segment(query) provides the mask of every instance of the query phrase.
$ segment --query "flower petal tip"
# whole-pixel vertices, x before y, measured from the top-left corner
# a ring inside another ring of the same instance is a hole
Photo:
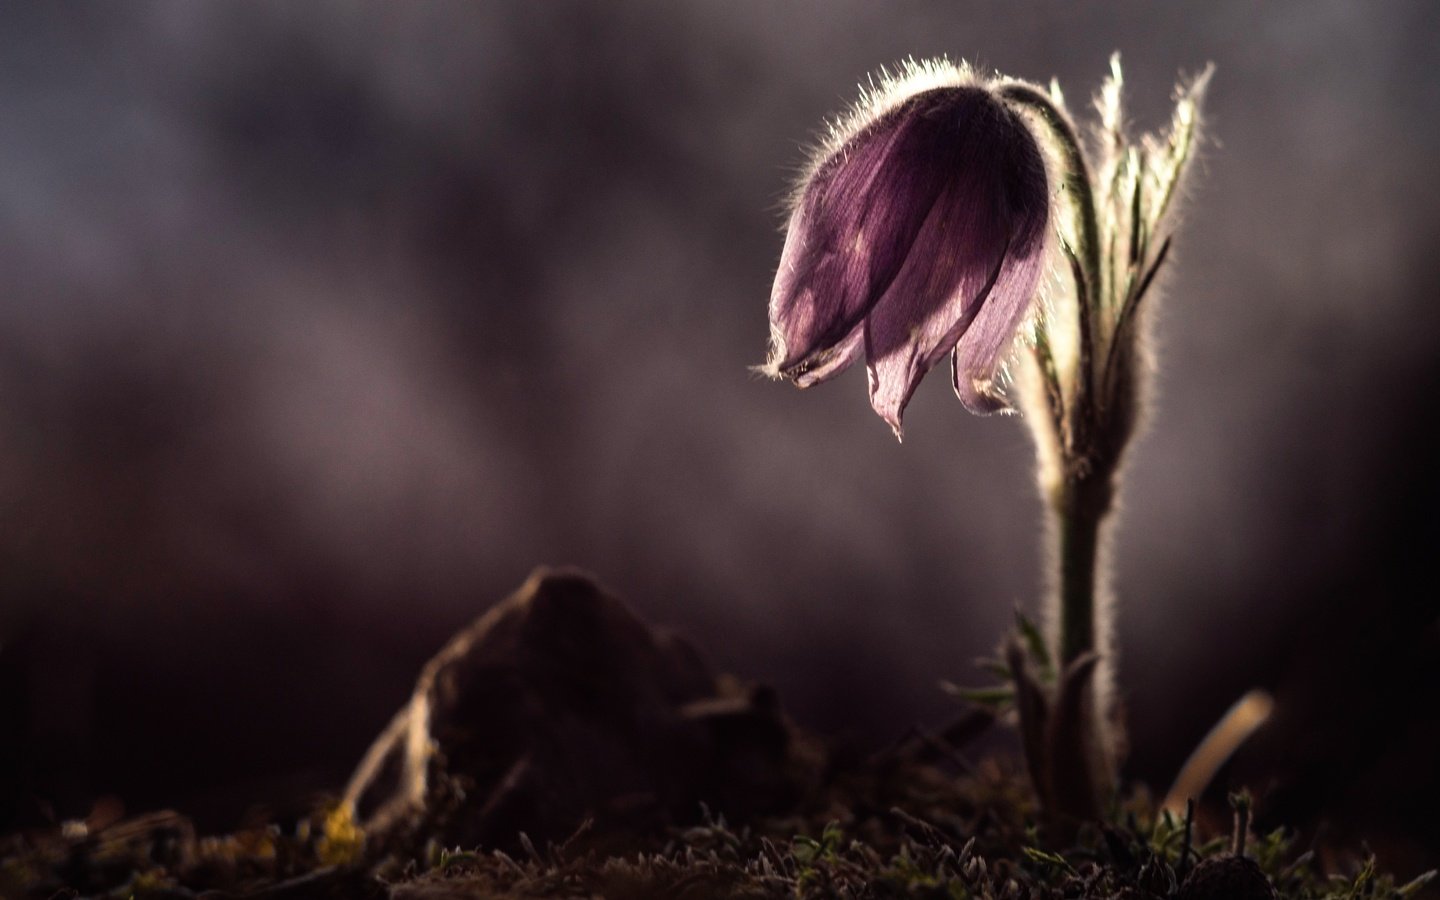
[[[1010,414],[1016,411],[996,385],[993,378],[971,377],[967,378],[957,371],[954,380],[954,387],[958,398],[970,413],[981,416],[996,414]]]
[[[800,365],[784,368],[777,362],[772,361],[747,367],[748,371],[757,376],[773,381],[785,381],[802,390],[812,387],[826,380],[835,373],[831,370]]]
[[[857,358],[862,346],[862,330],[857,327],[852,333],[834,345],[819,347],[795,361],[790,361],[780,352],[774,352],[766,366],[767,372],[773,372],[775,378],[787,380],[803,390],[830,379],[847,369]]]

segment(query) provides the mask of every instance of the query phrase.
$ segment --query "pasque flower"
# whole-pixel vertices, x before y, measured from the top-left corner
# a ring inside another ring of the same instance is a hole
[[[900,437],[903,411],[921,379],[946,354],[951,354],[954,388],[966,407],[980,414],[1008,406],[997,385],[1018,331],[1032,311],[1052,232],[1060,277],[1050,281],[1044,315],[1035,314],[1027,353],[1018,354],[1017,396],[1036,443],[1040,492],[1053,515],[1047,537],[1055,567],[1047,599],[1052,627],[1048,637],[1023,616],[1000,664],[1010,682],[1000,690],[959,691],[971,700],[1015,709],[1037,800],[1056,815],[1091,819],[1105,809],[1116,782],[1119,716],[1114,714],[1112,616],[1107,579],[1107,532],[1124,456],[1141,417],[1148,365],[1145,319],[1174,235],[1174,206],[1200,135],[1200,108],[1211,69],[1179,88],[1170,131],[1132,139],[1124,123],[1118,54],[1097,100],[1100,122],[1087,143],[1071,118],[1059,87],[981,78],[945,60],[907,65],[899,78],[882,77],[814,155],[793,196],[785,245],[770,299],[771,351],[763,372],[806,387],[831,378],[865,354],[872,405]]]
[[[1050,212],[1050,190],[1044,157],[1034,135],[1019,114],[966,68],[942,62],[915,67],[870,93],[817,153],[794,195],[787,236],[770,300],[771,352],[763,371],[806,388],[839,374],[865,352],[872,408],[900,435],[902,414],[921,378],[949,352],[956,394],[971,412],[988,413],[1007,407],[995,381],[1019,327],[1029,314],[1043,265]]]

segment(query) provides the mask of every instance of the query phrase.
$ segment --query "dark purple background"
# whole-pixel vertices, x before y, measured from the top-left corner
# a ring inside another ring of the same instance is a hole
[[[725,668],[775,684],[800,720],[874,744],[950,710],[936,679],[976,680],[970,660],[993,647],[1016,603],[1033,608],[1042,582],[1030,444],[1018,420],[969,418],[938,377],[918,392],[901,447],[868,408],[860,372],[804,395],[747,373],[765,355],[765,301],[781,244],[779,204],[807,141],[870,69],[906,56],[948,53],[1036,81],[1058,76],[1076,108],[1098,87],[1112,49],[1124,52],[1137,124],[1162,125],[1174,76],[1216,62],[1210,125],[1156,331],[1162,360],[1153,420],[1128,473],[1115,574],[1121,602],[1120,685],[1131,714],[1133,772],[1163,786],[1194,742],[1235,697],[1257,683],[1280,691],[1282,719],[1243,761],[1256,778],[1287,781],[1291,807],[1433,840],[1437,691],[1437,451],[1430,429],[1439,402],[1440,8],[1424,3],[1029,3],[705,3],[151,4],[10,7],[0,37],[0,824],[83,814],[97,794],[118,793],[132,810],[172,804],[223,828],[255,801],[280,802],[340,782],[440,642],[546,561],[584,565],[654,619],[681,625]]]

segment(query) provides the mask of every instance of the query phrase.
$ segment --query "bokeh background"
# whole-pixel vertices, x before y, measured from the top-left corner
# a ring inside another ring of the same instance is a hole
[[[1440,404],[1440,74],[1440,7],[1429,3],[861,2],[740,3],[165,3],[9,5],[0,26],[0,828],[84,814],[96,797],[117,794],[133,811],[172,805],[224,829],[257,803],[281,805],[340,783],[442,641],[546,562],[585,566],[651,618],[683,627],[721,668],[773,684],[800,721],[867,746],[953,713],[936,680],[977,681],[971,659],[992,649],[1016,605],[1034,609],[1043,582],[1030,445],[1020,421],[967,417],[941,377],[922,386],[900,446],[868,408],[860,370],[805,394],[747,373],[765,354],[767,292],[781,245],[780,204],[807,142],[879,64],[944,53],[1036,81],[1058,76],[1075,106],[1099,86],[1111,50],[1122,51],[1136,126],[1164,125],[1174,78],[1215,61],[1210,126],[1156,330],[1161,359],[1151,430],[1133,454],[1118,534],[1120,683],[1134,741],[1129,771],[1162,789],[1194,743],[1233,700],[1255,684],[1277,691],[1278,718],[1226,775],[1270,790],[1270,810],[1418,853],[1440,850],[1434,818],[1440,667],[1436,566],[1440,485],[1433,421]]]

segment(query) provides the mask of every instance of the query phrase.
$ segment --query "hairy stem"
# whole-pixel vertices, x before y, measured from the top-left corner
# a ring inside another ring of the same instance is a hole
[[[1111,507],[1111,473],[1106,469],[1070,474],[1058,493],[1055,504],[1057,548],[1059,617],[1059,653],[1062,666],[1086,653],[1097,650],[1098,601],[1102,540],[1101,530]]]
[[[1057,516],[1060,616],[1060,656],[1063,665],[1096,648],[1096,588],[1101,524],[1111,505],[1111,467],[1093,458],[1097,408],[1094,395],[1095,312],[1101,287],[1101,255],[1099,221],[1089,167],[1082,142],[1067,115],[1044,92],[1024,83],[1011,83],[1001,89],[1002,96],[1039,116],[1058,145],[1062,157],[1064,185],[1072,204],[1078,246],[1070,253],[1077,300],[1079,350],[1073,382],[1074,400],[1069,411],[1063,457],[1063,482],[1053,494]]]
[[[1109,728],[1108,689],[1111,660],[1096,657],[1106,640],[1107,608],[1103,596],[1105,528],[1112,505],[1115,475],[1122,447],[1108,437],[1105,427],[1110,387],[1106,381],[1096,385],[1096,369],[1109,337],[1100,330],[1110,322],[1101,312],[1105,298],[1101,220],[1096,205],[1096,193],[1082,140],[1062,107],[1047,94],[1021,82],[999,88],[1005,98],[1043,123],[1057,150],[1070,215],[1072,248],[1062,233],[1061,248],[1069,262],[1075,290],[1077,343],[1072,371],[1060,374],[1070,388],[1069,402],[1061,410],[1057,466],[1042,470],[1042,485],[1054,514],[1054,560],[1058,570],[1052,597],[1060,672],[1074,672],[1080,683],[1062,682],[1056,698],[1071,696],[1072,727],[1056,730],[1046,745],[1045,769],[1051,777],[1046,803],[1055,805],[1054,812],[1079,818],[1094,818],[1115,782],[1114,740]],[[1113,222],[1107,220],[1111,262],[1116,250]],[[1138,235],[1131,233],[1129,242],[1138,244]]]
[[[1111,660],[1098,654],[1105,643],[1106,602],[1103,585],[1105,533],[1111,508],[1112,470],[1108,469],[1070,470],[1052,492],[1054,555],[1058,577],[1051,596],[1056,609],[1058,670],[1067,674],[1057,685],[1055,704],[1060,705],[1068,695],[1069,728],[1054,728],[1046,747],[1045,768],[1049,775],[1048,794],[1041,799],[1054,814],[1077,819],[1092,819],[1099,815],[1116,783],[1116,748],[1109,708]]]

